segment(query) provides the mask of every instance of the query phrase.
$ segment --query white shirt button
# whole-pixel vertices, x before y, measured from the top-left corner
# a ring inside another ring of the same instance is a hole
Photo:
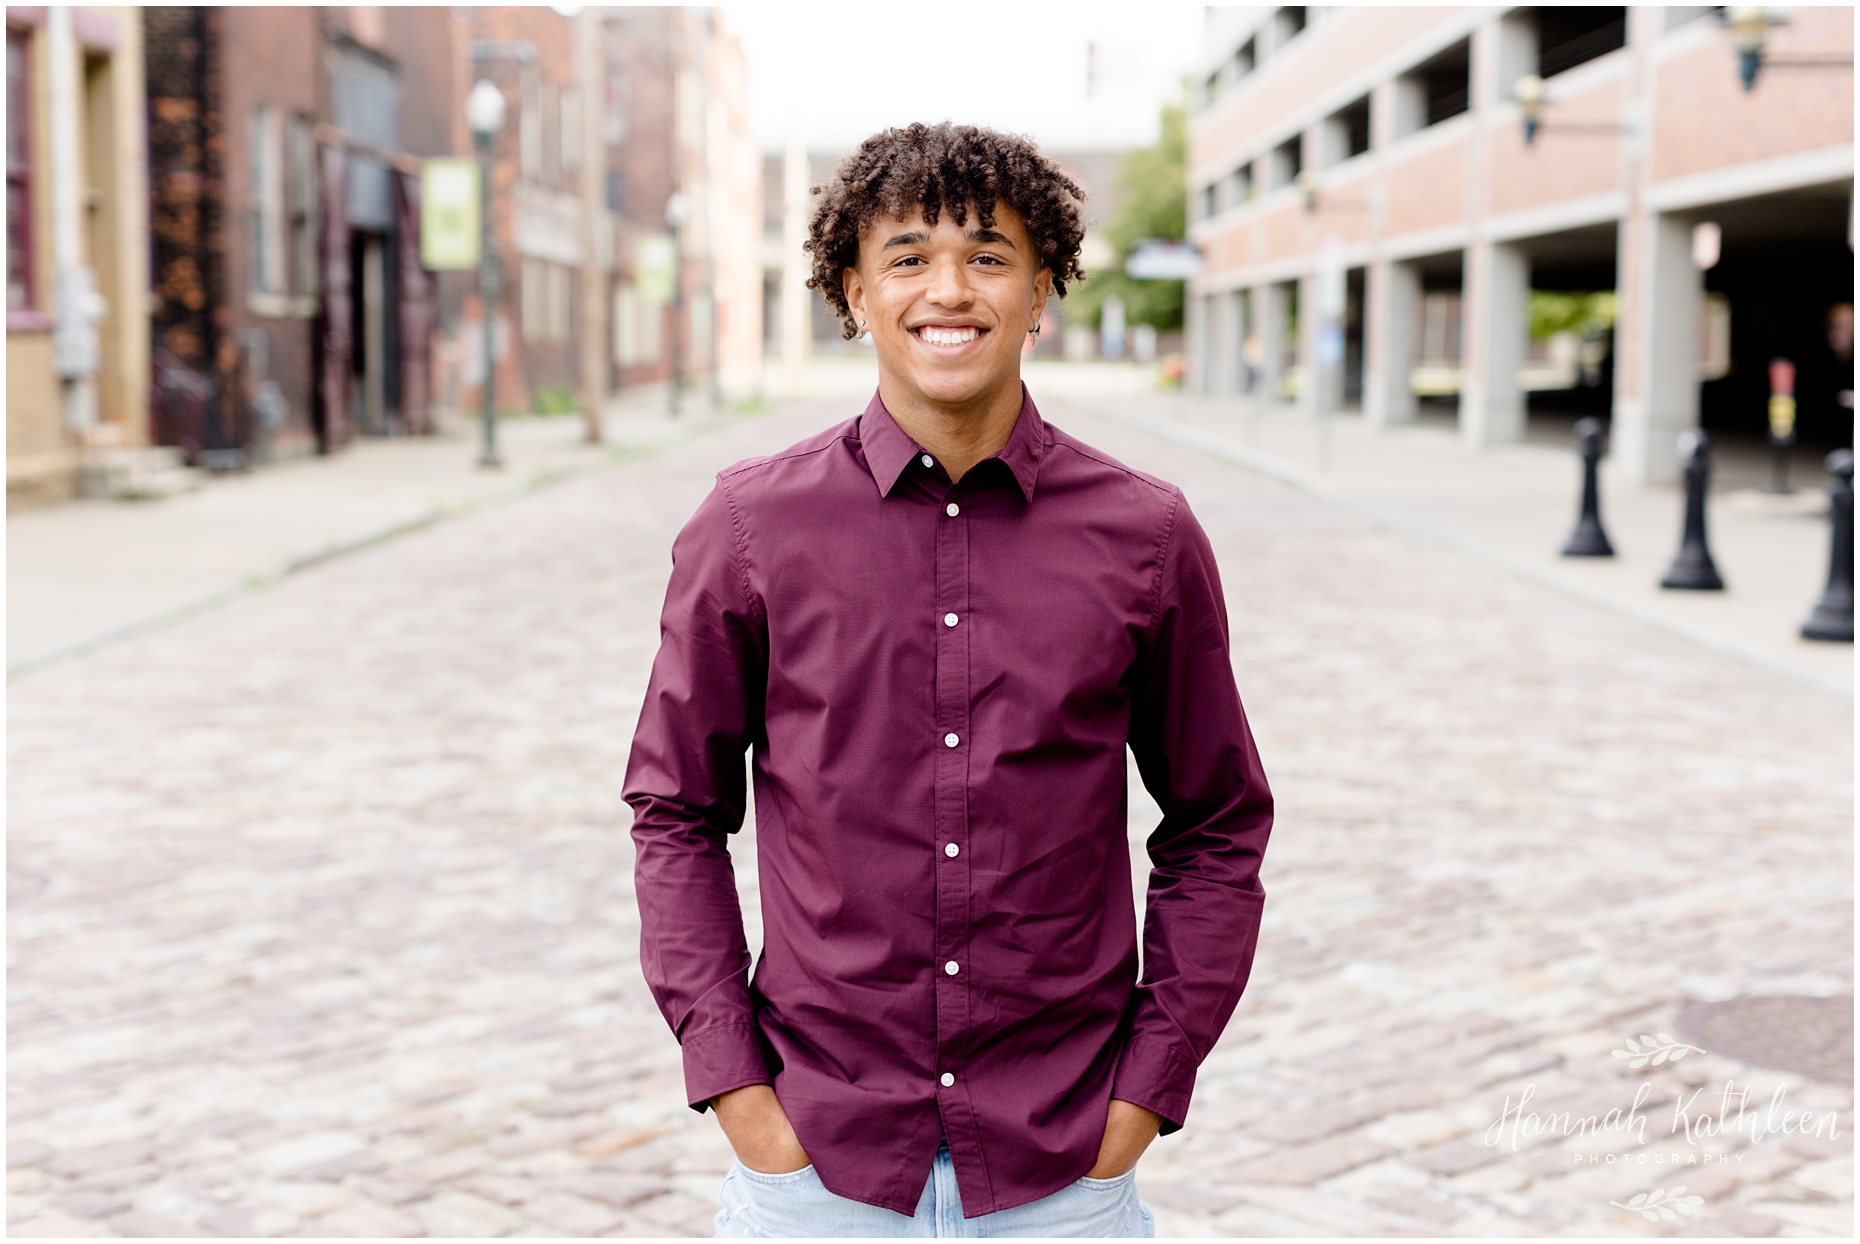
[[[960,508],[958,504],[952,502],[946,505],[946,514],[952,517],[957,516],[960,512]]]
[[[946,627],[955,627],[958,623],[958,615],[952,612],[944,614],[943,621]]]
[[[934,467],[934,460],[930,455],[926,454],[921,457],[922,464],[927,468]]]
[[[947,975],[953,976],[959,973],[959,964],[954,960],[945,962],[944,970]]]
[[[952,842],[947,844],[944,849],[946,856],[953,858],[959,855],[960,849],[958,844]]]
[[[940,1077],[940,1083],[945,1087],[953,1086],[955,1082],[955,1076],[951,1073],[945,1072]]]
[[[951,748],[958,746],[960,740],[958,735],[952,731],[944,736],[945,745]]]

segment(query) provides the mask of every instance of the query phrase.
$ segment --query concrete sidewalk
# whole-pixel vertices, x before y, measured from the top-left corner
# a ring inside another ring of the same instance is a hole
[[[517,417],[500,422],[501,471],[478,468],[479,426],[470,420],[448,421],[434,437],[357,441],[338,455],[292,460],[245,474],[213,478],[197,491],[151,502],[83,501],[9,516],[7,523],[7,669],[11,676],[212,604],[328,558],[450,517],[514,498],[559,480],[608,466],[715,426],[729,418],[692,397],[679,421],[666,416],[662,391],[650,391],[613,403],[606,412],[604,445],[587,445],[579,416]]]
[[[1145,390],[1134,384],[1117,393],[1090,386],[1074,392],[1057,373],[1043,380],[1064,387],[1071,404],[1290,482],[1315,496],[1634,617],[1763,668],[1851,698],[1854,683],[1852,646],[1802,641],[1797,629],[1824,586],[1830,549],[1824,474],[1804,460],[1795,463],[1796,494],[1775,498],[1756,490],[1768,466],[1733,452],[1720,455],[1707,514],[1711,548],[1728,590],[1717,593],[1662,591],[1657,583],[1678,546],[1684,498],[1678,487],[1639,487],[1618,479],[1606,458],[1602,470],[1602,517],[1618,556],[1611,559],[1564,558],[1558,553],[1575,521],[1581,475],[1573,441],[1556,437],[1476,451],[1464,447],[1450,427],[1427,422],[1371,433],[1355,415],[1331,418],[1327,450],[1318,420],[1284,407]]]

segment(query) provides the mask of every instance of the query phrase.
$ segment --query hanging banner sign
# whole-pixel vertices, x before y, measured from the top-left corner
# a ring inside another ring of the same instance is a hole
[[[662,305],[673,301],[676,253],[672,238],[666,235],[651,235],[639,239],[635,252],[634,278],[637,295],[642,302],[652,305]]]
[[[472,159],[432,158],[425,160],[421,173],[421,203],[420,238],[422,267],[437,271],[475,268],[480,263],[481,235],[479,165]]]
[[[1200,274],[1202,263],[1201,253],[1192,243],[1146,239],[1133,244],[1125,265],[1125,274],[1133,280],[1185,280]]]

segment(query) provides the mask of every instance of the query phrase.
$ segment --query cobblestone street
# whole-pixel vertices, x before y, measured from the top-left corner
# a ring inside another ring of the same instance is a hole
[[[780,447],[863,406],[845,396],[796,403],[338,559],[174,624],[18,677],[10,683],[8,1217],[11,1235],[707,1236],[729,1152],[713,1120],[685,1108],[676,1047],[639,977],[623,767],[652,652],[671,539],[723,464]],[[1054,423],[1185,490],[1221,555],[1240,683],[1280,805],[1263,879],[1270,897],[1252,985],[1202,1075],[1186,1130],[1156,1143],[1138,1173],[1163,1235],[1852,1235],[1851,1065],[1830,1080],[1755,1067],[1716,1050],[1635,1070],[1610,1053],[1643,1034],[1686,1036],[1687,1009],[1744,995],[1852,994],[1852,702],[1761,670],[1126,425],[1049,403]],[[1522,1098],[1528,1112],[1635,1113],[1641,1126],[1568,1137],[1554,1129],[1494,1127]],[[1675,1110],[1716,1114],[1726,1080],[1753,1091],[1743,1133],[1674,1132]],[[1670,1221],[1621,1206],[1678,1184],[1704,1203]],[[1131,838],[1140,843],[1158,814],[1134,788]],[[748,832],[738,876],[754,897]]]

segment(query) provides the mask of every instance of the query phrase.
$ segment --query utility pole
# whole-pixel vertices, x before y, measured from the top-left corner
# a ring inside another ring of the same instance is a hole
[[[579,193],[583,225],[579,329],[579,383],[587,444],[599,444],[604,439],[602,414],[608,387],[605,274],[613,240],[604,202],[605,149],[600,124],[604,83],[603,26],[594,7],[583,7],[575,16],[575,66],[580,122]]]

